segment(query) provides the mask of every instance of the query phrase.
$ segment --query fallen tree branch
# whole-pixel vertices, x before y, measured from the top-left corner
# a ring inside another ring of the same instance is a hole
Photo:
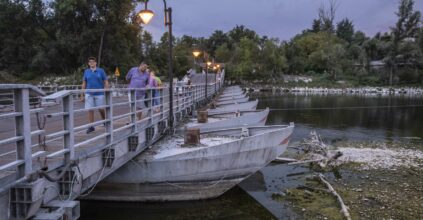
[[[288,163],[286,164],[289,165],[299,165],[303,164],[312,163],[320,162],[324,159],[316,159],[314,160],[309,160],[299,161]]]
[[[318,180],[322,183],[326,185],[326,186],[329,190],[332,195],[336,197],[337,200],[341,207],[341,211],[344,216],[347,220],[351,220],[350,212],[349,214],[348,208],[343,201],[341,197],[335,190],[328,181],[325,180],[323,175],[319,173],[318,178],[319,176]]]
[[[290,158],[277,157],[274,161],[271,162],[285,163],[296,162],[298,161],[298,160]]]

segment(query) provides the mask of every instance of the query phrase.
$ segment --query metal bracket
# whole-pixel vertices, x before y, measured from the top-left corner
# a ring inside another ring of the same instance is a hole
[[[43,193],[45,185],[45,179],[39,179],[35,181],[28,183],[22,183],[17,185],[10,190],[10,211],[11,219],[27,219],[36,214],[41,205],[43,198]]]
[[[152,140],[154,136],[155,132],[154,126],[146,128],[146,143],[150,143]]]
[[[111,168],[115,159],[115,149],[113,148],[106,148],[108,149],[104,149],[102,154],[103,156],[103,162],[105,166],[106,167],[110,168],[110,166]]]
[[[76,174],[75,171],[71,170],[67,170],[61,180],[58,182],[59,186],[59,191],[61,196],[65,197],[69,197],[72,192],[74,187],[79,184],[81,187],[82,185],[82,183],[78,182],[80,180],[76,180],[74,179]]]
[[[249,129],[245,127],[240,128],[242,129],[241,132],[241,137],[245,138],[243,137],[249,137],[250,136],[249,131]]]
[[[138,136],[129,136],[128,139],[128,151],[132,152],[136,151],[137,148],[139,143],[139,139]]]
[[[166,122],[164,121],[160,121],[158,124],[158,133],[163,134],[166,128]]]

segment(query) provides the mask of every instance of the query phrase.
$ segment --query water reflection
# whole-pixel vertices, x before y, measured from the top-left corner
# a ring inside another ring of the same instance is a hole
[[[204,200],[198,201],[177,202],[155,203],[102,202],[96,201],[81,201],[81,220],[117,220],[115,219],[124,220],[142,219],[145,220],[170,219],[174,220],[183,219],[247,219],[255,220],[264,219],[275,219],[265,208],[260,205],[251,197],[238,187],[235,187],[217,199]]]
[[[292,121],[297,124],[292,141],[298,141],[308,136],[311,130],[315,130],[327,140],[333,142],[341,140],[362,140],[403,141],[411,137],[423,138],[423,98],[406,96],[407,97],[393,96],[374,97],[335,95],[301,95],[289,94],[277,95],[270,93],[252,94],[260,100],[258,108],[268,107],[272,110],[268,118],[268,124],[285,124]],[[281,192],[285,189],[295,187],[304,181],[304,173],[311,172],[305,168],[271,164],[240,184],[243,189],[248,190],[248,194],[237,187],[226,193],[220,198],[202,201],[162,203],[110,203],[91,201],[83,201],[81,209],[82,213],[82,219],[119,219],[123,220],[128,219],[273,219],[272,215],[280,219],[300,219],[287,204],[277,202],[272,199],[272,194]],[[342,107],[370,107],[368,108],[350,108],[342,109]],[[422,105],[413,107],[403,107],[411,105]],[[248,195],[254,196],[258,203]],[[292,109],[290,110],[276,110],[278,109]],[[327,109],[335,106],[336,109]],[[265,210],[259,203],[267,208]],[[297,173],[302,175],[291,175]]]
[[[318,129],[322,135],[331,139],[374,140],[397,140],[402,138],[415,137],[423,138],[423,131],[421,122],[423,122],[423,101],[422,97],[378,96],[367,97],[358,95],[354,96],[330,95],[305,95],[285,94],[279,95],[270,93],[266,94],[262,93],[256,96],[260,99],[258,108],[264,108],[268,106],[276,111],[271,111],[268,120],[268,124],[279,124],[294,121],[297,125],[294,138],[298,140],[307,135],[310,129]],[[350,107],[360,107],[358,108],[348,108]]]

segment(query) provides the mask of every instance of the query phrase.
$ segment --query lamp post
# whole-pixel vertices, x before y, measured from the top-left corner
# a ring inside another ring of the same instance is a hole
[[[207,91],[208,83],[208,69],[211,64],[211,63],[212,62],[208,61],[206,63],[206,70],[205,85],[205,98],[207,101],[208,97]]]
[[[198,50],[194,50],[192,53],[194,57],[194,65],[196,65],[196,58],[198,58],[198,56],[202,53]]]
[[[216,85],[217,83],[217,74],[219,74],[220,77],[220,74],[220,64],[217,64],[216,67],[217,71],[216,72],[216,76],[215,74],[216,78]],[[220,78],[219,76],[219,90],[220,88]]]
[[[215,90],[214,90],[216,94],[217,88],[217,73],[216,69],[217,71],[217,66],[213,66],[213,69],[215,73]]]
[[[173,46],[172,37],[173,39],[172,30],[172,9],[171,7],[167,7],[166,0],[163,0],[164,5],[165,21],[165,26],[168,26],[169,42],[168,67],[169,89],[169,118],[168,122],[170,129],[170,131],[173,131],[173,123],[174,119],[173,110],[173,62],[172,58],[173,50]],[[154,15],[153,11],[147,9],[147,6],[148,0],[147,0],[143,3],[145,3],[145,9],[142,10],[137,14],[140,18],[144,24],[148,24],[153,17]]]

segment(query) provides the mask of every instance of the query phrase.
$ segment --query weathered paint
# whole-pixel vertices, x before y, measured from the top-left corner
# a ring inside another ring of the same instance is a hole
[[[129,163],[107,178],[92,195],[90,199],[133,201],[154,201],[199,199],[210,198],[218,196],[253,173],[265,166],[286,150],[287,144],[279,145],[281,137],[285,139],[292,134],[294,126],[283,127],[279,126],[269,126],[267,127],[252,128],[250,132],[251,136],[239,139],[229,143],[201,148],[165,157],[154,159],[152,155],[147,153],[139,156],[131,163]],[[225,130],[210,132],[219,135],[225,134]],[[184,187],[175,187],[179,184],[192,189],[187,191]],[[226,133],[233,134],[240,129],[234,129]],[[156,144],[152,149],[161,146]],[[207,184],[212,187],[204,188]],[[120,186],[122,183],[125,187]]]

